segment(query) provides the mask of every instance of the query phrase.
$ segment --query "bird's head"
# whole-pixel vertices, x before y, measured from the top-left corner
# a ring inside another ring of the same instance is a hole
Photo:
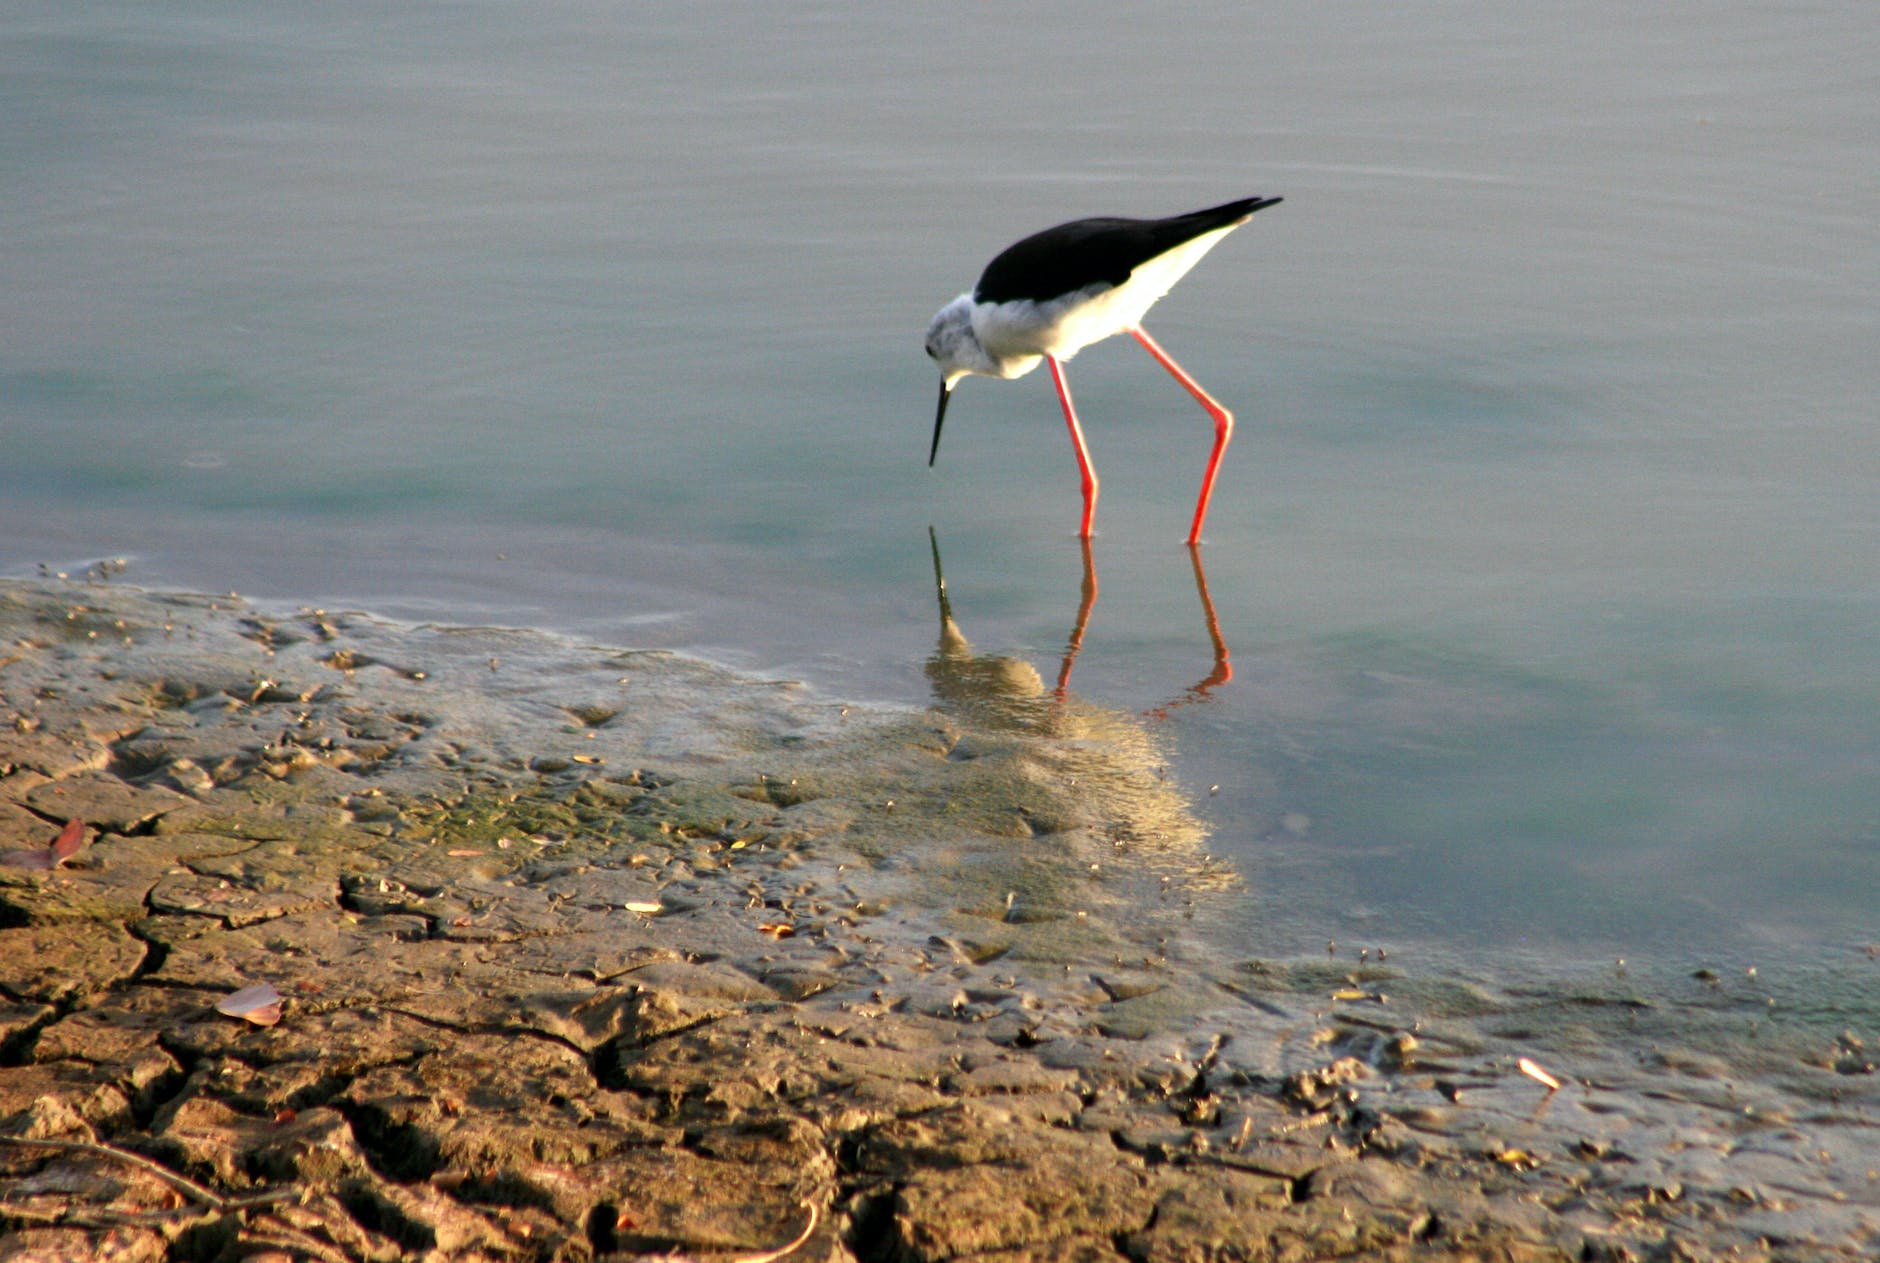
[[[989,358],[974,332],[972,322],[973,300],[971,294],[961,294],[937,312],[925,334],[924,349],[939,368],[943,376],[953,382],[970,373],[987,372],[992,368]]]
[[[924,349],[940,370],[942,378],[929,462],[931,466],[936,458],[941,429],[952,389],[961,378],[972,373],[994,373],[994,365],[975,334],[972,325],[973,296],[968,293],[959,296],[942,308],[934,317],[925,336]]]

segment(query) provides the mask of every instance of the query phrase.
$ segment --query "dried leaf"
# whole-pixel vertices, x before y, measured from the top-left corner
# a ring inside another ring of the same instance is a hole
[[[273,985],[262,983],[242,989],[226,997],[216,1005],[216,1011],[228,1016],[238,1017],[260,1026],[272,1026],[280,1021],[282,1014],[282,997]]]
[[[1517,1063],[1518,1069],[1524,1074],[1547,1087],[1550,1092],[1559,1090],[1562,1084],[1555,1076],[1529,1058],[1520,1058]]]
[[[75,817],[69,821],[50,845],[50,866],[56,868],[84,848],[85,842],[85,827],[82,821]]]
[[[12,850],[0,853],[0,865],[42,871],[56,869],[84,848],[84,825],[80,819],[71,819],[54,840],[45,846],[28,850]]]

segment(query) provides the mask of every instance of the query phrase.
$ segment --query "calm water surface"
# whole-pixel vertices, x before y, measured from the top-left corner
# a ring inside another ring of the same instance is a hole
[[[1051,679],[1080,604],[1076,474],[1046,376],[961,385],[939,467],[924,466],[934,384],[918,342],[930,315],[1015,236],[1083,213],[1165,214],[1257,192],[1287,197],[1220,246],[1149,321],[1161,339],[1241,420],[1209,522],[1204,574],[1234,675],[1204,692],[1217,658],[1183,536],[1208,439],[1207,420],[1127,338],[1089,349],[1070,370],[1105,489],[1093,555],[1099,590],[1072,682],[1087,699],[1145,713],[1251,891],[1232,949],[1281,952],[1337,936],[1567,955],[1851,954],[1880,932],[1880,454],[1874,401],[1880,330],[1880,108],[1871,87],[1880,34],[1866,5],[1582,5],[1557,14],[1467,6],[1193,5],[1177,21],[1130,6],[627,5],[112,5],[14,4],[0,42],[0,559],[12,573],[129,555],[133,580],[372,607],[398,616],[540,624],[618,642],[682,646],[857,697],[919,701],[936,632],[928,528],[937,531],[956,617],[982,650],[1027,656]]]

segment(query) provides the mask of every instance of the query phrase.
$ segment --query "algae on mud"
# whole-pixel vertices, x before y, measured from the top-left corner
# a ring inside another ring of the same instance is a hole
[[[0,586],[0,849],[32,845],[75,816],[98,829],[90,849],[57,871],[0,870],[0,1134],[28,1143],[0,1146],[0,1257],[575,1259],[663,1251],[732,1258],[791,1241],[815,1207],[818,1225],[792,1257],[820,1259],[1862,1257],[1874,1239],[1872,1188],[1849,1174],[1872,1127],[1872,1076],[1844,1071],[1847,1151],[1809,1161],[1714,1090],[1712,1146],[1685,1120],[1584,1081],[1548,1097],[1466,1013],[1507,1014],[1507,997],[1377,964],[1213,963],[1188,931],[1231,887],[1142,725],[1072,699],[1051,699],[1019,663],[977,657],[950,625],[929,667],[941,703],[931,712],[840,707],[682,657],[576,646],[535,632],[394,625],[320,610],[273,616],[236,601],[45,581]],[[284,1020],[265,1029],[214,1012],[217,999],[259,981],[288,997]],[[1670,1066],[1663,1078],[1688,1088],[1705,1068]]]

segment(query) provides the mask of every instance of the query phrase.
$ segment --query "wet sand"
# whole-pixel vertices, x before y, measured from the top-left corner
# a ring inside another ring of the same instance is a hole
[[[1880,966],[1855,962],[1790,994],[1777,979],[1467,978],[1336,945],[1315,959],[1217,960],[1206,931],[1237,891],[1140,722],[1051,692],[1026,663],[978,655],[949,622],[929,663],[932,709],[848,707],[678,655],[586,646],[527,630],[396,625],[355,613],[260,610],[238,599],[142,591],[94,579],[0,583],[0,1011],[0,1258],[582,1259],[596,1257],[868,1259],[1864,1259],[1880,1251],[1880,1100],[1870,1032],[1781,1025],[1774,1014],[1808,1001],[1868,1013]],[[283,997],[269,1026],[216,1011],[218,1001],[260,983]],[[45,848],[69,819],[85,822],[84,849],[54,865]]]

